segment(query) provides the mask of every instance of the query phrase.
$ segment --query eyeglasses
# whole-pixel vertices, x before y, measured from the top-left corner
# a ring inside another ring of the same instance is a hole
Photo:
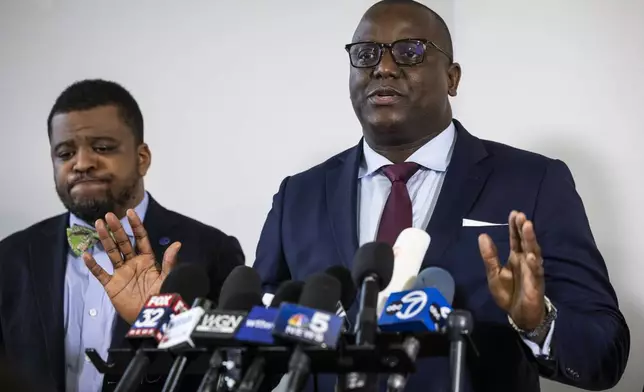
[[[358,42],[345,45],[345,48],[349,55],[351,64],[354,68],[367,68],[374,67],[379,64],[386,49],[390,51],[392,57],[396,64],[406,66],[411,66],[419,64],[423,62],[428,48],[432,48],[444,54],[452,63],[453,59],[452,56],[433,42],[423,39],[402,39],[389,44],[373,42]]]

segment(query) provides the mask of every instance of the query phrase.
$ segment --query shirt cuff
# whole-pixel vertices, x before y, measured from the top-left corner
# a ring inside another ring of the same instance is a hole
[[[549,331],[541,347],[538,344],[523,337],[520,337],[526,345],[530,348],[532,352],[535,357],[549,359],[550,357],[550,348],[551,342],[556,320],[552,321]]]

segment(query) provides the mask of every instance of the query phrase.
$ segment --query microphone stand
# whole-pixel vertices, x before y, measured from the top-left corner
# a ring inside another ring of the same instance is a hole
[[[473,329],[473,319],[471,313],[465,310],[453,310],[449,315],[447,321],[447,332],[450,343],[450,362],[451,384],[450,392],[461,392],[463,381],[463,376],[465,363],[466,349],[465,339],[469,337]]]
[[[221,372],[224,360],[224,356],[219,349],[215,349],[210,359],[209,363],[210,367],[206,372],[197,391],[200,392],[213,392],[217,390],[219,386]]]
[[[141,346],[136,352],[125,371],[121,379],[114,390],[116,392],[131,392],[136,390],[140,384],[151,361],[147,353],[146,353]]]
[[[355,344],[359,346],[370,346],[375,344],[378,330],[377,319],[378,315],[377,310],[378,295],[380,290],[375,276],[371,275],[363,279],[360,295],[360,306],[355,325]],[[339,376],[336,388],[336,392],[354,391],[367,391],[365,392],[377,391],[378,387],[378,375],[373,373],[359,373],[353,372]],[[371,304],[377,304],[373,308]]]

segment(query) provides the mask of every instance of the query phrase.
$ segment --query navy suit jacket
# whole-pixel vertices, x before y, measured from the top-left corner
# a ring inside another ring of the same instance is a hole
[[[63,300],[65,271],[68,249],[65,231],[69,221],[69,214],[63,214],[43,221],[12,235],[0,242],[0,357],[5,356],[12,366],[30,377],[37,385],[39,391],[65,391],[64,318]],[[217,299],[223,282],[234,267],[244,264],[244,257],[238,240],[216,229],[166,209],[151,197],[144,224],[157,260],[161,261],[166,248],[176,240],[183,244],[177,263],[193,262],[202,264],[208,270],[211,288],[210,298]],[[126,347],[125,335],[130,326],[118,316],[113,330],[112,347]],[[160,391],[165,379],[151,379],[151,383],[146,382],[138,391]],[[187,378],[182,384],[182,390],[193,391],[198,387],[200,380]],[[112,390],[115,386],[105,378],[103,391]]]
[[[473,338],[480,356],[468,355],[466,391],[522,392],[539,391],[539,375],[584,389],[599,390],[613,387],[623,374],[629,353],[630,335],[608,276],[606,266],[593,238],[581,199],[576,191],[571,173],[563,162],[472,136],[455,120],[457,132],[456,145],[435,210],[427,228],[431,242],[422,267],[437,266],[450,271],[457,285],[454,306],[470,310],[475,318]],[[300,280],[337,264],[351,268],[354,254],[358,246],[357,223],[357,171],[362,158],[362,148],[359,144],[306,171],[284,179],[274,199],[259,241],[254,266],[261,276],[267,291],[273,291],[282,282],[289,279]],[[559,310],[551,346],[553,361],[537,360],[510,326],[505,313],[496,306],[488,290],[484,265],[479,252],[477,238],[480,233],[488,233],[497,245],[501,260],[506,260],[509,252],[508,226],[462,227],[463,218],[505,224],[512,209],[522,211],[533,221],[544,260],[546,294]],[[406,391],[447,391],[449,386],[449,365],[446,357],[431,357],[418,361],[418,372],[411,376]],[[335,377],[320,377],[321,390],[331,390]]]

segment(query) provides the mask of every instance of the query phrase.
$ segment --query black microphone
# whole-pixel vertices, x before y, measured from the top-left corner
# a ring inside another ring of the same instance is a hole
[[[460,392],[462,389],[465,364],[466,348],[465,339],[472,332],[474,324],[472,315],[469,311],[456,309],[448,315],[447,322],[447,331],[450,341],[450,353],[451,385],[450,392]]]
[[[337,265],[329,268],[325,271],[328,274],[335,277],[340,281],[342,289],[341,301],[338,302],[336,311],[336,315],[342,318],[343,322],[343,332],[348,332],[352,331],[352,326],[347,315],[346,310],[350,309],[356,299],[357,293],[357,288],[354,282],[350,271],[344,266]],[[346,385],[346,374],[338,374],[337,385],[342,386]],[[342,387],[339,392],[344,388]]]
[[[301,295],[303,289],[304,283],[300,281],[293,281],[289,280],[282,283],[277,290],[268,309],[253,309],[236,337],[239,341],[241,333],[245,337],[245,341],[257,344],[272,344],[280,339],[273,338],[271,332],[274,320],[277,315],[277,308],[283,303],[297,303]],[[264,382],[266,376],[264,372],[266,361],[263,355],[256,355],[240,382],[236,392],[256,392],[260,390],[273,390],[279,383],[282,375],[277,375],[270,377]]]
[[[357,288],[352,278],[351,272],[344,266],[337,265],[329,268],[324,272],[336,278],[341,284],[341,299],[338,303],[336,309],[336,315],[343,318],[343,331],[346,332],[351,331],[352,326],[347,316],[346,311],[351,308],[351,307],[355,301],[357,294]]]
[[[166,326],[170,320],[172,315],[180,313],[187,309],[186,302],[191,303],[198,297],[205,295],[209,290],[209,282],[206,273],[200,265],[192,263],[184,263],[174,267],[164,281],[160,289],[160,294],[150,297],[125,337],[137,350],[116,387],[114,392],[125,392],[136,391],[142,380],[150,363],[150,359],[144,349],[155,348],[163,336]]]
[[[269,307],[272,308],[278,308],[281,304],[285,302],[290,303],[297,303],[302,294],[304,286],[304,282],[300,281],[295,281],[289,280],[282,283],[278,288],[273,298]]]
[[[450,306],[453,300],[455,289],[455,283],[453,278],[449,272],[439,267],[429,267],[421,272],[418,276],[414,285],[414,290],[419,290],[427,288],[434,288],[439,292]],[[387,392],[400,392],[404,391],[407,381],[407,375],[401,374],[393,374],[389,376],[387,383]],[[415,361],[420,349],[420,342],[415,336],[411,335],[405,338],[402,345],[405,352],[408,354],[412,361]],[[432,309],[432,305],[430,302],[427,309]]]
[[[334,277],[325,273],[319,273],[311,276],[306,280],[299,302],[300,306],[329,313],[335,313],[338,301],[341,299],[341,283]],[[288,380],[286,388],[286,392],[298,392],[303,389],[310,373],[310,359],[308,355],[304,353],[302,344],[297,344],[291,356],[289,363],[289,367]]]
[[[262,305],[261,279],[255,270],[250,267],[243,265],[235,268],[225,280],[221,288],[219,307],[215,310],[207,311],[195,329],[192,336],[197,346],[216,347],[210,361],[210,366],[205,374],[197,392],[210,392],[224,389],[223,380],[221,372],[226,356],[226,351],[217,347],[224,340],[234,340],[234,336],[248,312],[255,306]]]
[[[386,243],[374,242],[365,244],[358,249],[354,257],[352,276],[357,285],[361,285],[360,305],[355,326],[356,344],[364,346],[374,345],[378,329],[377,321],[378,317],[378,293],[388,286],[392,278],[394,266],[394,255],[392,247]],[[341,390],[345,389],[350,390],[360,389],[375,390],[377,382],[377,376],[372,374],[351,373],[339,378],[339,385]]]

